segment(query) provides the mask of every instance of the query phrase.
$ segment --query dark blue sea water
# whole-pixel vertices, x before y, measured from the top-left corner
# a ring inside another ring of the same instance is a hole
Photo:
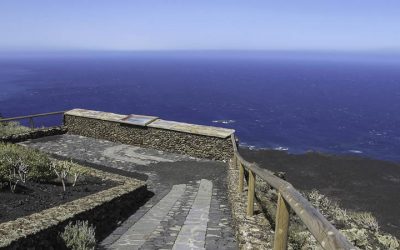
[[[0,112],[4,117],[70,109],[78,107],[127,114],[140,114],[155,115],[165,119],[235,128],[243,144],[260,148],[287,148],[290,152],[299,153],[310,150],[344,154],[351,153],[381,159],[400,161],[400,57],[387,55],[279,53],[254,52],[148,52],[144,53],[92,53],[56,54],[0,55]],[[59,122],[56,118],[42,119],[39,123],[47,125]]]

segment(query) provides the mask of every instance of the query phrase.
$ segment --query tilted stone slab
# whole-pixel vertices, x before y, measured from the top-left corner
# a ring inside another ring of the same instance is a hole
[[[154,121],[158,119],[158,117],[153,116],[139,115],[131,114],[120,120],[121,124],[122,123],[130,124],[140,126],[146,126]]]
[[[113,113],[98,111],[82,109],[74,109],[64,113],[64,115],[69,115],[83,117],[101,120],[108,121],[120,122],[120,121],[128,116],[124,115],[118,114]]]

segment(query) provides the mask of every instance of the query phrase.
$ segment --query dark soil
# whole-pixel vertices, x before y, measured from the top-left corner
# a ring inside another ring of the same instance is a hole
[[[12,193],[8,185],[5,182],[0,190],[0,223],[17,219],[17,218],[35,213],[76,199],[108,189],[117,185],[114,181],[104,181],[99,178],[90,176],[83,178],[74,186],[68,185],[64,193],[61,183],[56,182],[52,183],[47,183],[29,182],[17,186],[15,193]]]
[[[249,150],[241,147],[240,152],[244,158],[272,171],[281,171],[286,172],[286,179],[300,190],[308,191],[314,189],[316,189],[330,198],[339,202],[342,208],[358,211],[369,211],[376,217],[382,230],[398,237],[400,237],[400,164],[395,163],[352,156],[347,156],[327,155],[313,152],[299,155],[295,155],[280,151],[268,150]]]

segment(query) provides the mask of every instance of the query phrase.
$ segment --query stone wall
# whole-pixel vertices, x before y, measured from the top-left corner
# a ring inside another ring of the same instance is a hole
[[[34,129],[34,130],[24,133],[18,134],[2,137],[0,137],[0,142],[16,143],[24,141],[31,139],[41,138],[41,137],[58,135],[67,133],[67,129],[63,126],[56,126],[58,127],[42,128]]]
[[[96,227],[96,237],[97,241],[101,241],[117,227],[119,221],[123,221],[128,217],[144,203],[149,196],[146,184],[142,181],[93,169],[90,169],[93,175],[103,178],[107,178],[121,183],[115,187],[45,210],[34,214],[19,218],[13,221],[7,222],[0,224],[0,249],[30,249],[34,250],[45,249],[66,249],[64,244],[59,235],[70,221],[85,220]]]
[[[224,138],[181,132],[172,130],[155,128],[151,127],[138,126],[116,122],[71,115],[65,114],[64,121],[68,129],[68,133],[74,134],[128,144],[137,146],[162,150],[168,152],[185,154],[195,157],[217,160],[223,160],[227,161],[233,154],[233,150],[230,137]]]

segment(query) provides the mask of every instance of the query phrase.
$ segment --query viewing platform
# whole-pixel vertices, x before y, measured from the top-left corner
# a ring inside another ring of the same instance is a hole
[[[215,127],[164,120],[154,116],[138,115],[125,115],[81,109],[74,109],[64,113],[64,126],[47,130],[34,130],[23,135],[2,138],[3,141],[13,142],[45,152],[58,159],[69,160],[91,167],[127,176],[145,182],[149,194],[143,206],[132,210],[129,217],[118,222],[118,226],[98,243],[101,249],[237,249],[241,248],[258,249],[287,249],[290,217],[296,215],[323,249],[356,249],[342,234],[289,183],[273,173],[245,160],[240,154],[233,129]],[[276,201],[275,218],[266,218],[263,209],[255,198],[256,187],[275,189]],[[30,119],[36,116],[23,116]]]
[[[150,200],[117,228],[112,234],[102,241],[101,247],[109,249],[237,249],[237,245],[231,219],[226,186],[222,177],[226,175],[227,168],[224,163],[201,159],[179,154],[175,154],[92,138],[69,134],[33,140],[22,144],[52,154],[81,162],[87,162],[106,167],[138,174],[138,178],[144,178],[147,183],[147,187],[154,195]]]

